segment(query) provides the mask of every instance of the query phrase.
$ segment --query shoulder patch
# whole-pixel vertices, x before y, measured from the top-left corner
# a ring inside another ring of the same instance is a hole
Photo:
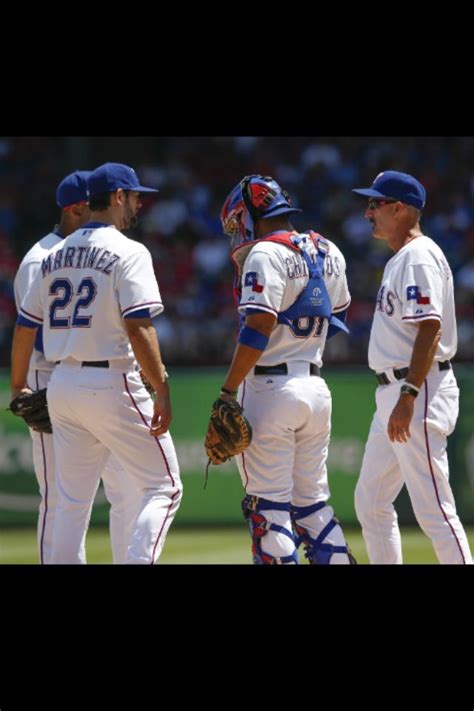
[[[407,297],[406,295],[407,300],[416,300],[416,303],[424,305],[430,304],[430,297],[427,295],[423,296],[420,288],[417,285],[407,286]]]
[[[259,276],[257,272],[247,272],[244,277],[244,286],[251,286],[253,292],[262,293],[264,289],[264,285],[258,283],[259,279]]]

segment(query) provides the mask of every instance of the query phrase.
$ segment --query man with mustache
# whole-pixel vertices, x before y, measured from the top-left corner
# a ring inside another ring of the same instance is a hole
[[[41,267],[22,304],[13,340],[11,381],[13,398],[24,388],[28,363],[37,327],[42,324],[45,356],[57,364],[48,387],[48,403],[58,469],[58,504],[52,542],[52,563],[84,563],[83,546],[93,500],[104,463],[112,452],[140,494],[137,515],[128,543],[127,563],[154,564],[160,555],[168,529],[179,506],[182,489],[174,445],[168,430],[172,416],[167,379],[152,318],[164,310],[149,251],[145,246],[128,238],[120,231],[133,225],[141,205],[140,194],[158,191],[141,185],[134,170],[124,164],[106,163],[92,172],[87,181],[90,213],[90,220],[56,246],[43,258]],[[157,395],[153,402],[139,375],[137,361]]]
[[[378,385],[376,392],[377,409],[372,422],[355,495],[355,505],[371,563],[402,564],[402,551],[397,516],[393,503],[405,483],[419,525],[431,540],[439,562],[446,564],[469,564],[472,560],[466,535],[457,513],[449,479],[449,469],[446,449],[447,437],[454,429],[458,414],[459,391],[450,361],[456,353],[457,341],[453,278],[449,265],[440,247],[421,230],[420,219],[426,200],[425,187],[410,174],[390,170],[380,173],[369,188],[352,191],[369,198],[365,215],[372,225],[374,238],[384,240],[395,254],[386,264],[376,303],[369,345],[369,366],[374,372]]]

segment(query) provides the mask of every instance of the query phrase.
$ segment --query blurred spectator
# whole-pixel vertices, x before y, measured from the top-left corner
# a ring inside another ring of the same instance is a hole
[[[51,197],[61,176],[81,167],[82,156],[87,155],[87,167],[110,160],[132,162],[145,184],[155,185],[160,191],[157,201],[144,200],[142,221],[132,237],[145,243],[152,254],[166,310],[158,325],[166,363],[186,365],[227,365],[232,353],[237,320],[230,287],[232,271],[228,240],[221,235],[219,213],[222,201],[242,174],[268,174],[289,187],[293,203],[304,210],[302,216],[295,218],[295,227],[301,231],[310,226],[337,243],[346,256],[348,277],[353,299],[348,318],[352,336],[329,341],[325,356],[326,363],[366,363],[367,343],[377,289],[385,263],[392,256],[374,239],[350,188],[371,182],[375,173],[391,168],[413,174],[424,183],[430,196],[422,218],[422,228],[447,253],[455,278],[459,341],[457,360],[474,359],[474,137],[188,137],[0,137],[0,366],[8,366],[12,328],[16,317],[12,288],[13,278],[21,257],[41,235],[51,230],[58,216]]]

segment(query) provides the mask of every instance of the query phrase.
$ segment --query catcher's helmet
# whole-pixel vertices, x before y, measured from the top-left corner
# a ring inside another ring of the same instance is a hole
[[[243,178],[239,183],[230,193],[225,201],[221,213],[221,222],[224,233],[231,238],[232,249],[241,244],[255,239],[254,228],[256,220],[272,217],[285,213],[302,212],[297,208],[292,207],[289,195],[271,176],[251,175]]]

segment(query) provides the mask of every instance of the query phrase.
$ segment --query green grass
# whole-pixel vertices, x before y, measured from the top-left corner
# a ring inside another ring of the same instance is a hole
[[[244,523],[241,527],[223,528],[171,528],[160,560],[161,564],[247,564],[251,563],[249,534]],[[0,564],[37,564],[36,543],[36,533],[34,528],[7,528],[0,531]],[[437,560],[433,551],[429,540],[418,528],[402,528],[402,538],[405,563],[436,564]],[[107,528],[95,527],[90,529],[87,539],[87,548],[88,562],[108,564],[112,562]],[[359,529],[345,529],[347,539],[358,562],[363,564],[368,562],[365,546]],[[467,529],[472,551],[474,549],[474,526]]]

